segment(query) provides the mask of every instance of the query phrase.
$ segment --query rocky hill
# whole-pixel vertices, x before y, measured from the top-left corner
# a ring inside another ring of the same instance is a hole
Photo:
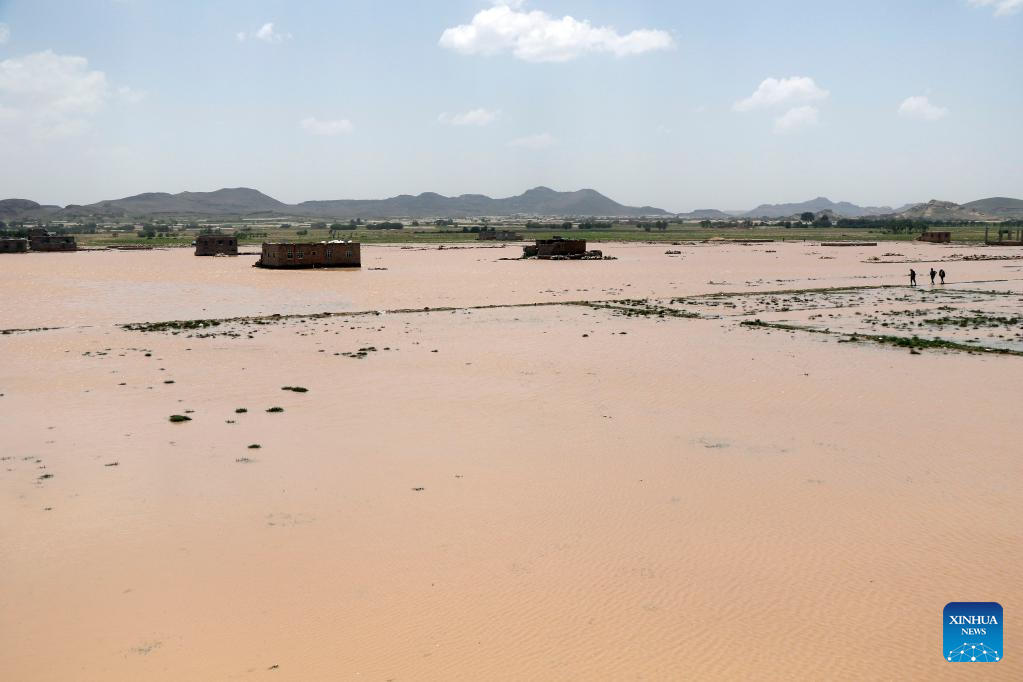
[[[66,207],[42,207],[34,202],[19,199],[0,202],[0,219],[32,218],[45,216],[54,219],[103,219],[124,220],[163,216],[186,217],[246,216],[251,217],[313,217],[329,219],[349,219],[499,216],[631,217],[668,215],[664,210],[651,206],[634,207],[621,204],[590,188],[564,193],[546,187],[537,187],[517,196],[494,199],[479,193],[451,197],[429,192],[416,195],[402,195],[380,200],[332,200],[308,201],[292,205],[286,204],[256,190],[247,188],[221,189],[213,192],[147,193],[85,205],[70,205]]]

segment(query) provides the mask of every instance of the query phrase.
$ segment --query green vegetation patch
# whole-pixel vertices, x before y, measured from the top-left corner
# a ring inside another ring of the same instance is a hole
[[[863,341],[876,343],[914,350],[927,349],[938,349],[1006,355],[1023,356],[1023,351],[987,347],[938,339],[926,339],[915,336],[907,337],[901,336],[854,333],[839,342],[856,342]],[[786,331],[801,331],[835,336],[837,334],[828,329],[818,329],[806,326],[767,322],[757,319],[744,321],[740,325],[748,327],[776,329]]]

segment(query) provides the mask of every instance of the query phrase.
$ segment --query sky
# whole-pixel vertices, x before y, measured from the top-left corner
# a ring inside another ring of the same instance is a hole
[[[595,189],[623,203],[684,211],[702,208],[739,209],[824,196],[870,206],[894,206],[936,198],[960,203],[985,197],[1023,195],[1023,0],[792,0],[759,1],[456,0],[446,1],[128,0],[0,0],[0,198],[27,198],[47,204],[89,203],[150,191],[203,191],[246,185],[285,201],[383,197],[424,192],[510,196],[541,184],[558,190]]]

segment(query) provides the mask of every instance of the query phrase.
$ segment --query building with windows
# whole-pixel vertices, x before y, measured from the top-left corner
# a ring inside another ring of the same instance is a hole
[[[290,269],[297,268],[361,268],[360,243],[340,240],[315,243],[263,243],[260,259],[255,263],[256,267]]]
[[[238,244],[237,237],[233,235],[198,235],[195,241],[195,256],[238,255]]]
[[[48,252],[77,251],[76,237],[72,236],[52,234],[41,228],[35,228],[28,231],[28,235],[29,247],[31,251]]]

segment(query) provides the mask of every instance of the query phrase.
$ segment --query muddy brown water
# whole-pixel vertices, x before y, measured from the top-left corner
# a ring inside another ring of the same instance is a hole
[[[617,261],[553,263],[499,261],[516,250],[416,250],[368,246],[362,272],[265,272],[241,258],[196,259],[184,251],[10,256],[0,261],[0,286],[20,294],[0,300],[0,329],[58,326],[58,330],[0,335],[0,671],[10,680],[957,679],[978,673],[941,659],[941,610],[948,601],[999,601],[1008,617],[1023,608],[1018,400],[1023,358],[836,343],[835,337],[743,328],[734,320],[627,317],[576,305],[291,319],[265,326],[223,325],[214,335],[126,332],[117,323],[266,314],[481,305],[905,283],[906,265],[862,263],[883,250],[923,256],[991,251],[919,244],[826,250],[807,243],[750,246],[603,245]],[[946,262],[951,285],[1021,291],[1013,262]],[[1023,678],[1022,658],[1009,651],[1003,661],[983,667],[985,680]],[[187,413],[193,421],[172,425],[167,416]]]

